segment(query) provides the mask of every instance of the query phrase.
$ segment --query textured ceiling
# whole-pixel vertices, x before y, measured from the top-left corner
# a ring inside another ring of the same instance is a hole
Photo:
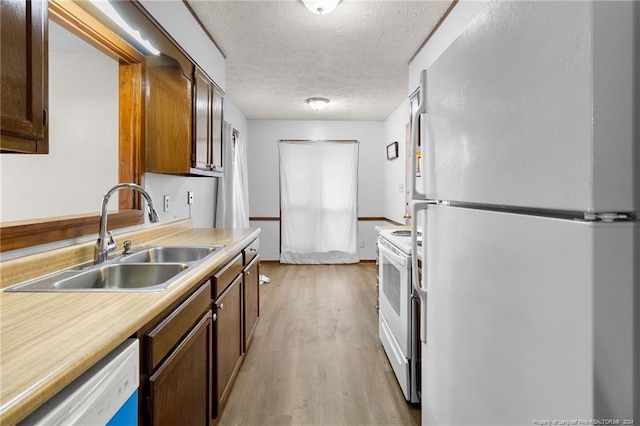
[[[394,1],[370,1],[342,0],[334,11],[326,15],[316,15],[307,10],[301,2],[296,0],[280,1],[208,1],[188,0],[189,4],[226,56],[226,95],[249,119],[328,120],[385,120],[407,96],[408,63],[452,3],[450,0]],[[308,97],[325,97],[331,101],[324,111],[312,111],[306,103]]]

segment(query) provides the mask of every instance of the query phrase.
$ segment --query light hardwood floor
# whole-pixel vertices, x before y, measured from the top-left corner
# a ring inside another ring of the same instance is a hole
[[[217,423],[221,425],[264,425],[268,424],[297,425],[348,425],[367,424],[390,425],[420,425],[420,410],[406,403],[379,340],[376,307],[376,266],[372,264],[340,265],[281,265],[273,263],[262,263],[260,272],[270,277],[271,282],[260,287],[260,321],[252,344],[237,377],[228,401]]]

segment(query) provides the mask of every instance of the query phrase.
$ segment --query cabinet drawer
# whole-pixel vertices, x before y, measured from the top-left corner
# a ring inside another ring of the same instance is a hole
[[[244,249],[243,250],[244,264],[245,266],[249,264],[258,254],[259,248],[259,239],[256,239],[248,246]]]
[[[211,284],[209,280],[201,287],[148,334],[144,336],[147,350],[146,359],[147,373],[153,371],[158,364],[181,339],[202,316],[202,314],[208,310],[211,303]]]
[[[243,267],[242,254],[239,254],[229,262],[220,270],[214,275],[213,282],[214,280],[212,299],[215,299],[224,292],[224,291],[242,271]]]

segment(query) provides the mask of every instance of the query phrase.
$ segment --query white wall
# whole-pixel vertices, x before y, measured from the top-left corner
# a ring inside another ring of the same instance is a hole
[[[384,123],[384,133],[385,145],[398,140],[398,158],[396,159],[384,162],[384,217],[399,223],[405,223],[404,217],[406,200],[405,195],[405,175],[409,158],[410,152],[407,148],[406,126],[409,122],[409,101],[407,99],[392,113]]]
[[[223,103],[223,120],[229,123],[244,136],[247,137],[249,129],[248,121],[242,112],[237,108],[233,102],[229,97],[225,97]]]
[[[1,188],[0,221],[24,220],[55,216],[99,212],[102,195],[118,181],[118,62],[92,48],[93,52],[49,52],[49,130],[50,152],[46,155],[1,154],[0,158]]]
[[[265,120],[249,120],[248,160],[250,217],[259,217],[278,218],[280,214],[279,201],[279,178],[278,141],[282,139],[322,139],[359,140],[358,217],[384,217],[383,181],[383,165],[386,160],[384,133],[384,123],[380,121],[299,121]],[[262,227],[261,242],[261,252],[264,260],[275,260],[279,258],[279,221],[252,221],[250,225]],[[375,221],[359,221],[360,241],[364,241],[365,247],[360,249],[360,259],[375,259]]]
[[[419,77],[420,71],[429,67],[440,55],[458,36],[469,23],[480,11],[488,2],[488,0],[460,0],[454,7],[438,29],[413,59],[409,65],[409,69],[408,88],[407,95],[411,94],[419,85]]]
[[[146,173],[144,185],[152,198],[161,222],[168,222],[178,219],[192,217],[194,227],[213,227],[213,220],[215,210],[218,178],[208,177],[187,177],[162,174]],[[163,200],[165,195],[170,196],[170,208],[168,212],[164,210]],[[190,207],[187,203],[187,191],[194,191],[194,202]]]

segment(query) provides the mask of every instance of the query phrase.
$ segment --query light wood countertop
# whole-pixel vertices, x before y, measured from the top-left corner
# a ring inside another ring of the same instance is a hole
[[[0,424],[5,425],[15,424],[58,392],[168,307],[210,276],[211,272],[222,265],[259,235],[260,229],[229,229],[208,228],[204,229],[184,229],[165,237],[145,242],[145,244],[180,245],[203,245],[222,244],[226,246],[218,255],[203,263],[192,267],[190,271],[164,291],[145,293],[14,293],[0,292]]]

